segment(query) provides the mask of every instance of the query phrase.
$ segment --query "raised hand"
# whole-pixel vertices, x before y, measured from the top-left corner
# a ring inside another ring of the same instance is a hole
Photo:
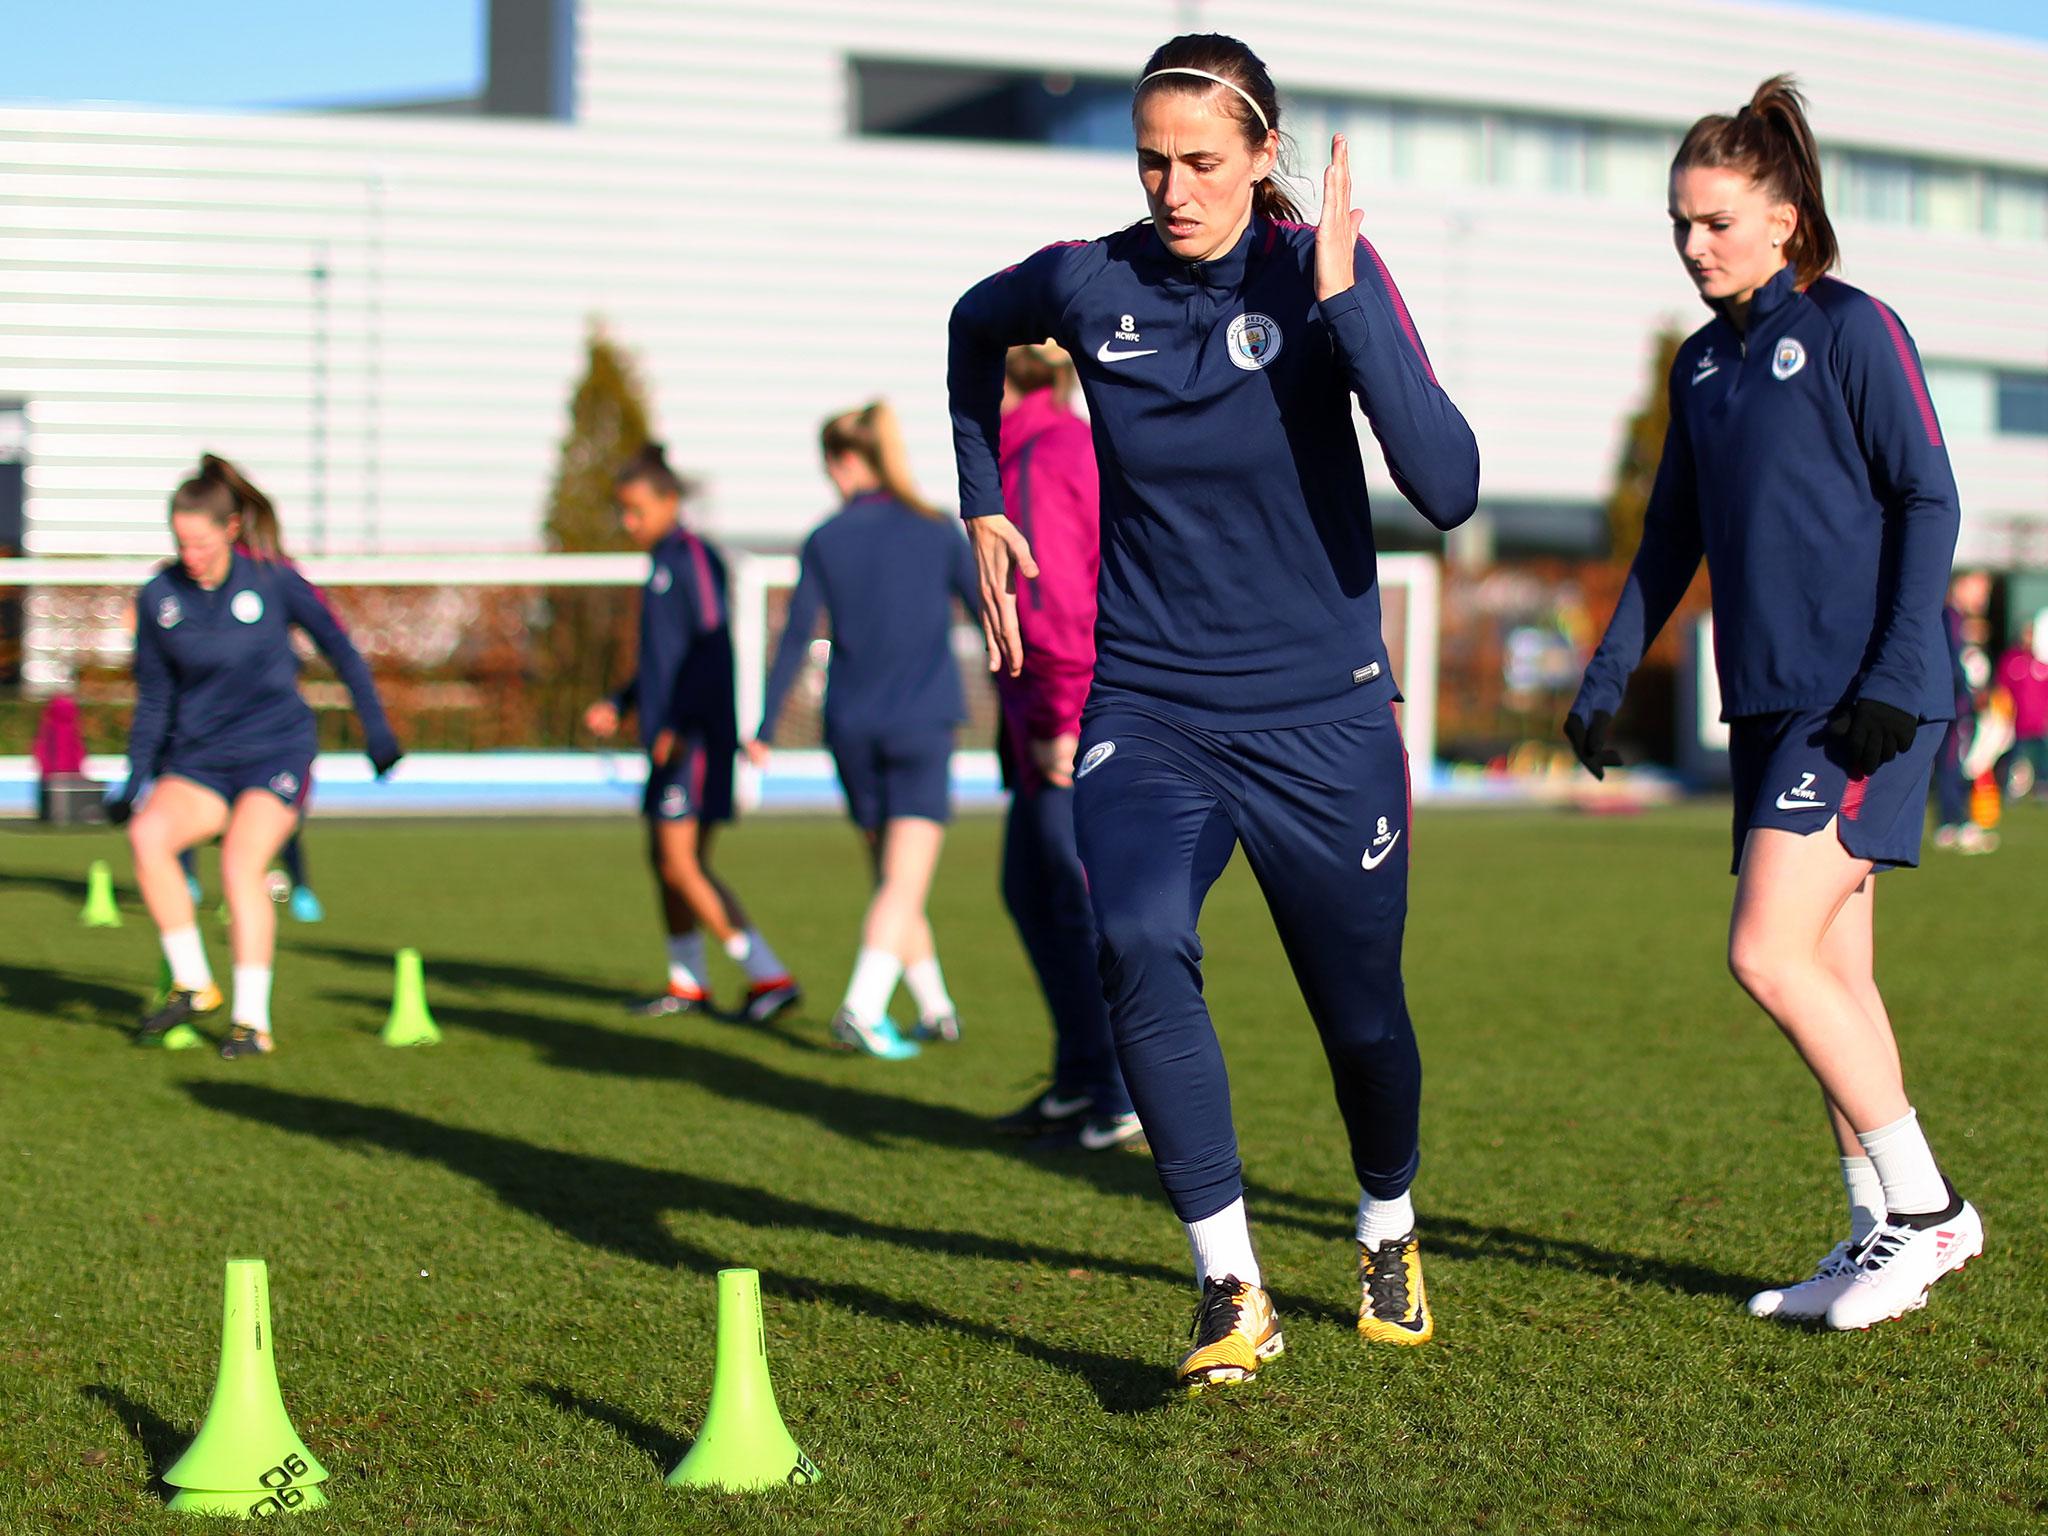
[[[993,514],[967,520],[976,561],[981,597],[981,619],[991,672],[1002,672],[1013,677],[1021,674],[1024,652],[1017,616],[1016,583],[1019,576],[1033,580],[1040,574],[1027,541],[1005,515]]]
[[[1351,288],[1355,280],[1356,246],[1364,214],[1351,206],[1351,187],[1347,141],[1342,134],[1333,135],[1330,164],[1325,170],[1322,206],[1317,228],[1316,251],[1316,284],[1318,301],[1326,300]]]

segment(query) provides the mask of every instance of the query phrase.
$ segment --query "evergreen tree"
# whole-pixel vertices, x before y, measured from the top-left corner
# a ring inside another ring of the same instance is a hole
[[[1626,569],[1640,543],[1645,517],[1670,420],[1667,382],[1682,338],[1676,330],[1666,327],[1656,338],[1647,400],[1630,419],[1624,434],[1612,491],[1606,505],[1610,538],[1609,559]]]
[[[613,502],[613,476],[619,465],[651,439],[641,382],[629,356],[594,320],[587,339],[587,366],[570,402],[569,419],[544,523],[548,548],[564,552],[622,551],[632,547],[618,524]],[[582,708],[619,685],[632,663],[638,599],[611,588],[563,588],[548,591],[536,658],[540,674],[542,727],[552,741],[574,740]]]

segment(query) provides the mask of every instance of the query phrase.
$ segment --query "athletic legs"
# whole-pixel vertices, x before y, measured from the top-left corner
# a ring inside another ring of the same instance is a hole
[[[1736,979],[1789,1038],[1852,1133],[1892,1124],[1909,1112],[1897,1055],[1875,986],[1860,979],[1868,960],[1868,944],[1869,902],[1846,913],[1849,926],[1829,944],[1829,932],[1857,897],[1873,866],[1844,849],[1831,825],[1806,836],[1773,828],[1754,828],[1746,839],[1730,931],[1729,966]]]

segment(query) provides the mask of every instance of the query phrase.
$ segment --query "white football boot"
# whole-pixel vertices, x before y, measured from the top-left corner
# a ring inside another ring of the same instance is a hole
[[[1847,1288],[1828,1305],[1826,1326],[1840,1330],[1863,1329],[1924,1306],[1929,1288],[1944,1276],[1958,1270],[1984,1250],[1984,1231],[1981,1217],[1973,1206],[1964,1201],[1955,1216],[1927,1226],[1905,1226],[1882,1220],[1853,1255],[1857,1271]]]
[[[1792,1321],[1812,1321],[1825,1317],[1832,1302],[1846,1290],[1859,1272],[1854,1261],[1855,1242],[1846,1239],[1834,1246],[1820,1261],[1807,1279],[1779,1288],[1760,1291],[1747,1301],[1747,1310],[1752,1317]]]

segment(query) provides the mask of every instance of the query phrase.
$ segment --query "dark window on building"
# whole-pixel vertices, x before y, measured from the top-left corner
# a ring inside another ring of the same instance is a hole
[[[1997,430],[2003,434],[2048,435],[2048,373],[2003,372],[1997,377]]]
[[[1129,151],[1131,142],[1129,81],[1060,73],[856,58],[852,60],[854,127],[861,134],[1032,144]]]

